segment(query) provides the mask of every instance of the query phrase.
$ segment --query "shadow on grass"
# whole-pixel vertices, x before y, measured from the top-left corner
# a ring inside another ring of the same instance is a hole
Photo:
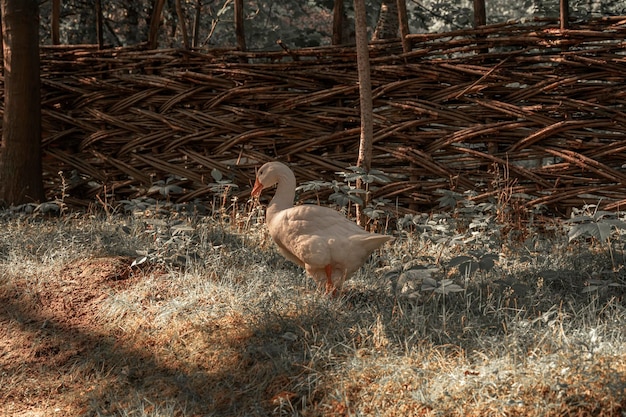
[[[189,362],[172,354],[161,355],[169,346],[142,345],[143,341],[121,331],[116,333],[103,330],[92,317],[87,317],[90,303],[97,303],[100,296],[92,292],[78,294],[83,300],[63,294],[33,293],[23,285],[5,284],[0,287],[0,343],[8,349],[0,357],[4,386],[0,401],[11,406],[7,411],[21,412],[42,407],[45,413],[49,404],[72,415],[124,415],[138,409],[146,415],[270,415],[275,408],[292,404],[297,395],[295,387],[306,380],[305,360],[296,341],[282,333],[276,333],[277,327],[272,324],[242,331],[234,327],[229,331],[207,326],[194,326],[203,338],[219,342],[226,356],[214,358],[207,364]]]

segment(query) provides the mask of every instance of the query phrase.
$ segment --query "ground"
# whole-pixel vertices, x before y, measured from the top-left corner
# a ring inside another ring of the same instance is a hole
[[[626,351],[624,277],[615,252],[606,254],[591,247],[556,246],[554,259],[541,250],[515,261],[509,252],[490,273],[482,272],[465,280],[437,265],[419,270],[431,255],[450,248],[403,237],[387,247],[358,273],[338,299],[322,295],[300,269],[281,258],[262,234],[233,233],[208,223],[120,219],[94,223],[83,218],[58,222],[24,221],[5,223],[0,245],[0,416],[256,416],[279,415],[326,416],[376,415],[389,416],[623,416],[626,409]],[[448,278],[466,289],[446,294],[431,290]],[[431,269],[444,274],[419,282]]]

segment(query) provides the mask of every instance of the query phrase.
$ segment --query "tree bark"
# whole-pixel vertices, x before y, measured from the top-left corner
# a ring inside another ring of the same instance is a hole
[[[39,58],[39,19],[38,0],[1,0],[4,61],[4,109],[2,135],[2,141],[0,147],[0,200],[11,205],[43,201],[44,195],[42,176],[41,149],[40,71]]]
[[[368,173],[371,168],[371,162],[373,146],[373,111],[370,68],[368,45],[366,11],[364,0],[354,0],[356,35],[357,62],[359,85],[361,126],[359,150],[357,165],[362,168]],[[360,225],[365,223],[365,218],[362,212],[362,207],[357,206],[357,221]],[[357,180],[357,188],[363,189],[363,181]],[[364,206],[366,207],[368,203],[369,197],[365,193]]]

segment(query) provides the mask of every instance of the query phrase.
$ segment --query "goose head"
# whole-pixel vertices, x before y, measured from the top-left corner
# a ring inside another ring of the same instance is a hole
[[[254,186],[251,193],[252,197],[258,197],[261,193],[263,189],[276,185],[283,180],[287,180],[293,177],[294,187],[295,189],[295,178],[291,170],[284,164],[280,162],[270,162],[265,164],[258,170]]]

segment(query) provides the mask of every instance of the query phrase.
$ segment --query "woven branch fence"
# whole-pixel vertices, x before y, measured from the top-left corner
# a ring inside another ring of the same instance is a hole
[[[374,106],[374,167],[392,176],[393,181],[374,190],[372,198],[387,198],[400,213],[437,208],[438,189],[477,192],[476,200],[483,201],[502,193],[504,187],[527,208],[542,204],[561,214],[587,203],[598,203],[607,210],[626,206],[626,66],[626,17],[611,17],[573,25],[571,30],[558,31],[558,22],[510,23],[448,33],[410,35],[412,50],[403,54],[400,42],[381,42],[370,45]],[[50,197],[60,196],[62,170],[71,203],[90,204],[98,197],[119,200],[145,195],[155,181],[171,179],[185,191],[169,197],[175,201],[208,200],[213,198],[211,170],[216,169],[239,186],[238,197],[247,198],[256,168],[266,161],[278,159],[290,163],[300,181],[341,179],[335,174],[356,163],[360,131],[355,48],[327,47],[268,52],[149,50],[138,48],[99,50],[89,46],[42,48],[42,101],[46,182]]]

